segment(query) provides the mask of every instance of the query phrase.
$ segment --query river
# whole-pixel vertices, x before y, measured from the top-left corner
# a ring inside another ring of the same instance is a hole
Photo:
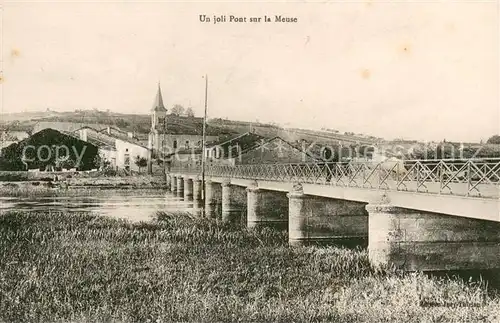
[[[105,216],[130,220],[134,222],[151,220],[157,211],[198,213],[201,212],[199,204],[191,200],[187,200],[170,192],[160,191],[156,192],[136,190],[112,190],[96,191],[94,196],[70,196],[48,197],[0,197],[0,214],[9,210],[24,211],[45,211],[49,210],[53,212],[63,211],[64,212],[88,212]]]

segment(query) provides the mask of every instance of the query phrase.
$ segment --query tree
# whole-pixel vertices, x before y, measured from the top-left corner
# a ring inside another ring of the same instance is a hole
[[[74,168],[76,166],[74,161],[70,158],[64,158],[57,161],[56,162],[56,166],[61,168],[68,169]]]
[[[135,165],[138,166],[140,172],[142,168],[147,166],[148,163],[146,158],[142,157],[141,158],[138,154],[135,159]]]
[[[195,115],[193,109],[190,107],[189,106],[186,110],[186,115],[189,117],[194,117]]]
[[[111,162],[99,154],[96,154],[94,158],[92,163],[94,167],[95,168],[100,169],[104,169],[111,165]]]
[[[122,118],[120,118],[116,120],[116,125],[120,128],[125,128],[129,126],[129,123],[125,120]]]
[[[487,140],[487,144],[500,144],[500,135],[494,135]]]
[[[173,114],[179,116],[183,114],[184,114],[184,108],[183,106],[179,104],[175,104],[172,109],[171,112]]]

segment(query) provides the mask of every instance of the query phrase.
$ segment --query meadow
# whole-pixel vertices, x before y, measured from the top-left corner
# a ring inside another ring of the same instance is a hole
[[[316,322],[323,321],[346,322],[496,322],[500,315],[500,297],[482,282],[464,282],[458,279],[432,278],[420,273],[405,274],[389,268],[372,268],[365,250],[351,250],[332,247],[287,247],[286,233],[267,229],[247,230],[221,223],[213,219],[194,218],[188,214],[158,213],[155,221],[135,223],[88,214],[44,213],[9,213],[0,215],[0,321],[47,322],[61,321],[88,322],[92,321],[145,322],[193,321],[200,322]]]

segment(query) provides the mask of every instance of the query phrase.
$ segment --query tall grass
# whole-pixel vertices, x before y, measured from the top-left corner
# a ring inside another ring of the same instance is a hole
[[[405,321],[436,322],[494,321],[498,319],[500,300],[494,296],[485,296],[485,286],[453,280],[432,279],[420,274],[405,275],[388,270],[376,270],[370,266],[366,251],[316,247],[288,248],[285,233],[267,229],[246,231],[213,220],[194,218],[186,214],[159,214],[155,222],[134,223],[87,214],[41,213],[9,213],[0,216],[0,321],[127,321],[156,322],[179,321],[213,322],[256,321],[300,322],[313,321],[371,322],[401,322]],[[424,300],[433,300],[432,307],[426,306]]]

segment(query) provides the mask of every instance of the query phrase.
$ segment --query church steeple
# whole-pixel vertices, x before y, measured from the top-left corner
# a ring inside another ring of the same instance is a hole
[[[166,128],[166,120],[167,110],[164,105],[162,96],[161,92],[160,83],[158,83],[158,88],[154,104],[151,110],[151,128],[152,132],[161,133],[165,132]]]
[[[158,88],[152,111],[167,111],[165,107],[164,108],[163,100],[161,92],[160,82],[158,82]]]

